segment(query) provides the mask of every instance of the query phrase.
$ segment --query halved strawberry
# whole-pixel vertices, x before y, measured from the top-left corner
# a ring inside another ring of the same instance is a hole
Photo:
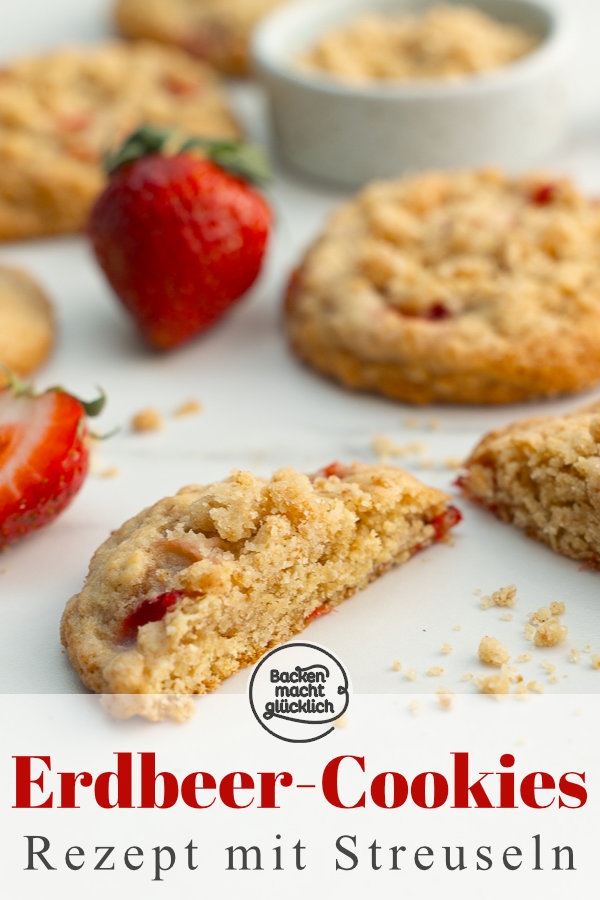
[[[103,396],[88,405],[60,389],[53,388],[37,396],[30,388],[22,386],[12,380],[9,386],[0,390],[0,547],[10,543],[51,522],[69,503],[80,488],[88,471],[89,457],[89,441],[86,416],[99,414],[104,402]]]

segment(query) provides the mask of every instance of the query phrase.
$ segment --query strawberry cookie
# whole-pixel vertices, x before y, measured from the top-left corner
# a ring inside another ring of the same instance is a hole
[[[216,76],[207,67],[177,49],[142,43],[134,45],[116,41],[99,46],[68,49],[19,61],[0,71],[0,240],[11,240],[80,230],[85,224],[91,204],[106,182],[101,163],[105,154],[142,122],[178,127],[192,135],[232,137],[239,131],[227,107]]]
[[[315,368],[353,388],[372,390],[411,403],[443,402],[497,404],[555,395],[587,388],[600,380],[600,204],[579,194],[567,179],[552,179],[537,174],[512,179],[494,170],[449,173],[435,172],[369,186],[336,213],[291,280],[287,304],[287,330],[294,351]]]
[[[179,46],[232,75],[247,74],[249,38],[254,27],[272,8],[282,4],[283,0],[118,0],[115,12],[116,23],[122,34],[131,38],[145,38]]]
[[[68,602],[62,621],[62,639],[73,665],[88,688],[99,692],[133,694],[169,694],[204,693],[215,688],[224,678],[259,659],[267,650],[291,638],[316,617],[323,614],[397,564],[444,537],[460,519],[460,513],[448,504],[449,497],[393,467],[335,464],[309,478],[289,468],[276,472],[270,481],[237,471],[224,481],[207,486],[191,486],[143,511],[114,532],[94,555],[84,589]],[[147,704],[133,710],[150,716]]]
[[[55,323],[51,305],[45,294],[35,281],[23,270],[0,266],[0,366],[21,376],[28,375],[45,361],[53,346],[55,333]],[[0,386],[6,379],[0,369]]]
[[[484,437],[465,464],[466,474],[458,480],[467,497],[480,503],[504,521],[512,523],[532,537],[547,544],[556,552],[600,567],[600,402],[564,416],[530,418],[493,432]]]

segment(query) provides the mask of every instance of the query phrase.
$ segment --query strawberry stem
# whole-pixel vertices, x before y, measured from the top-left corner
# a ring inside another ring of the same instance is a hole
[[[110,175],[114,173],[120,168],[145,156],[157,154],[178,154],[198,150],[212,162],[234,175],[252,183],[260,185],[268,182],[271,177],[270,167],[266,156],[261,148],[242,141],[211,139],[185,136],[173,129],[144,124],[131,134],[117,151],[106,156],[104,162],[105,171]]]
[[[79,402],[88,418],[98,416],[102,411],[106,403],[107,398],[105,393],[99,386],[97,389],[99,393],[99,396],[93,400],[89,401],[82,400],[60,386],[54,386],[48,389],[48,392],[66,393],[73,397]]]

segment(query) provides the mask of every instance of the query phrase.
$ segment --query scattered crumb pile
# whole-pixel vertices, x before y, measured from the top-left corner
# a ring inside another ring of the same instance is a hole
[[[481,663],[500,670],[492,674],[481,673],[476,676],[471,672],[464,673],[460,678],[461,682],[473,682],[480,693],[500,696],[510,694],[522,699],[532,694],[542,694],[545,690],[544,684],[534,679],[526,681],[515,665],[510,665],[511,655],[508,647],[496,637],[487,635],[481,639],[478,648],[478,657]],[[568,632],[567,626],[561,623],[560,618],[566,611],[565,603],[554,601],[547,606],[543,606],[528,615],[528,621],[525,627],[525,636],[537,648],[555,647],[565,642]],[[512,584],[484,596],[481,590],[474,591],[480,598],[481,609],[504,608],[501,621],[513,621],[513,614],[506,610],[516,608],[518,599],[516,586]],[[592,654],[589,645],[581,650],[570,648],[567,658],[573,663],[580,663],[584,654],[589,654],[592,669],[600,670],[600,654]],[[543,659],[538,663],[546,676],[549,684],[558,684],[560,680],[556,664],[547,659]],[[440,707],[446,711],[454,707],[455,694],[444,687],[436,692]],[[536,654],[525,652],[516,656],[515,664],[524,664],[533,662]],[[427,670],[427,676],[438,676],[444,673],[442,666],[434,665]],[[448,643],[443,643],[440,651],[442,655],[449,655],[455,649]],[[411,668],[405,671],[407,680],[416,681],[418,676],[416,670]],[[421,704],[414,700],[415,708],[409,707],[413,715],[422,712]],[[402,671],[402,664],[396,661],[393,665],[394,671]],[[461,625],[456,625],[453,630],[457,632],[461,631]],[[563,673],[562,678],[569,677]]]

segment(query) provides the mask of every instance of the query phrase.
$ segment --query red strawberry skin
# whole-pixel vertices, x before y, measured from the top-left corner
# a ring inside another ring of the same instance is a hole
[[[209,161],[190,154],[183,153],[173,156],[154,154],[142,157],[116,170],[92,210],[89,231],[95,255],[116,294],[133,317],[147,341],[156,348],[167,349],[183,343],[211,325],[250,288],[260,272],[267,244],[272,216],[267,203],[252,187]]]
[[[80,402],[68,394],[58,391],[49,391],[39,396],[23,395],[16,396],[9,387],[0,391],[0,547],[11,543],[46,525],[56,518],[71,501],[80,488],[88,472],[89,454],[86,414]]]

